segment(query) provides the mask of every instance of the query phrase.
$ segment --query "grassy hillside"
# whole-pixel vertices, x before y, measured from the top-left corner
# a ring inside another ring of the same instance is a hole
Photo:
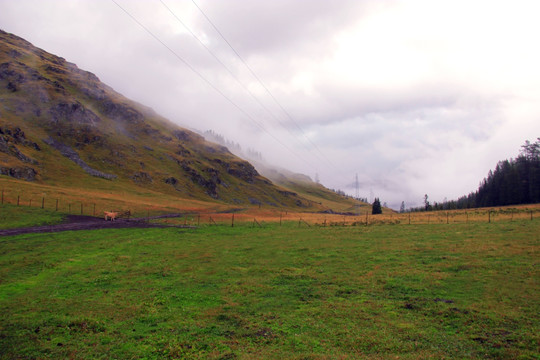
[[[337,213],[363,214],[367,211],[371,214],[371,205],[361,201],[356,200],[351,197],[341,195],[327,188],[320,184],[313,181],[308,176],[291,172],[287,170],[274,167],[261,162],[254,162],[254,165],[260,173],[278,185],[288,189],[313,202],[323,207],[323,211],[330,213],[334,212]],[[383,212],[390,213],[394,211],[385,208]]]
[[[251,164],[231,154],[225,147],[208,142],[201,136],[171,123],[151,110],[122,96],[103,83],[93,74],[79,69],[62,58],[48,53],[13,35],[0,31],[0,175],[0,181],[11,178],[27,181],[31,184],[52,186],[72,195],[80,191],[136,194],[143,193],[189,200],[245,206],[264,206],[321,210],[320,205],[275,185],[259,174]]]

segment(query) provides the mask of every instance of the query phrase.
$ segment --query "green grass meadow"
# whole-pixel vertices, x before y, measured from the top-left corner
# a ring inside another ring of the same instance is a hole
[[[68,232],[0,237],[0,359],[7,359],[303,359],[539,359],[540,269],[540,220],[504,222],[485,224],[387,225],[336,227],[298,227],[298,223],[267,224],[262,228],[246,226],[206,226],[196,229],[132,229]]]
[[[37,207],[16,206],[14,205],[5,204],[0,206],[0,229],[8,229],[55,224],[61,223],[65,219],[65,214],[54,211],[43,210]]]

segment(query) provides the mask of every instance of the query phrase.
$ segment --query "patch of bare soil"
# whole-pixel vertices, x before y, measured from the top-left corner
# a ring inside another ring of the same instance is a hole
[[[170,227],[170,226],[159,224],[149,223],[146,218],[118,219],[114,221],[105,221],[104,219],[90,216],[76,215],[68,215],[65,221],[60,224],[11,229],[0,230],[0,236],[8,236],[35,233],[42,233],[68,231],[104,229],[137,228],[159,228]],[[183,226],[175,226],[178,227],[185,227]]]

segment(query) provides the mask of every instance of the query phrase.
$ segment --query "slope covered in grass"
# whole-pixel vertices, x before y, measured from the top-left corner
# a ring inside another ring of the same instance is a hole
[[[224,147],[207,141],[200,135],[174,124],[158,115],[151,109],[126,98],[101,82],[94,74],[83,70],[62,58],[35,47],[17,36],[0,31],[0,180],[9,177],[70,190],[84,189],[135,194],[151,192],[177,198],[243,206],[258,205],[291,208],[318,208],[317,204],[276,186],[260,175],[250,163],[235,156]]]

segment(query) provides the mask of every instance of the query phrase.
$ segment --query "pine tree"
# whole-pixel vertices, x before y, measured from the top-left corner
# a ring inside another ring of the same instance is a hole
[[[373,215],[378,214],[382,214],[382,209],[381,204],[379,198],[375,198],[375,199],[372,205],[372,213]]]

